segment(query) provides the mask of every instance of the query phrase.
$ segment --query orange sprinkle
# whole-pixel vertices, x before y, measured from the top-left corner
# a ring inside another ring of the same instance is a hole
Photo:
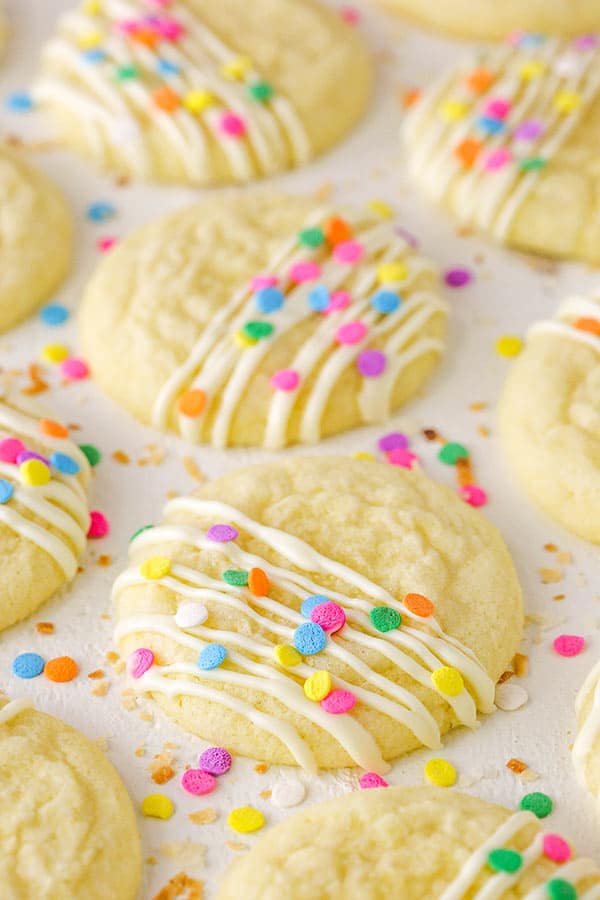
[[[248,586],[250,591],[254,596],[261,597],[266,597],[268,594],[270,586],[270,582],[267,574],[262,569],[255,567],[256,568],[251,568],[248,577]]]
[[[202,412],[206,403],[206,395],[204,391],[200,389],[189,389],[182,394],[178,401],[178,408],[181,413],[192,418],[199,416]]]
[[[435,608],[433,603],[428,598],[421,594],[417,593],[408,593],[404,599],[404,605],[413,613],[421,617],[426,618],[432,615]]]
[[[482,144],[474,138],[468,137],[461,141],[456,147],[454,152],[457,158],[462,162],[465,167],[469,168],[473,166],[482,149]]]
[[[471,464],[470,458],[456,460],[456,470],[457,482],[459,486],[474,484],[474,475]]]
[[[44,673],[49,680],[60,683],[68,682],[74,679],[78,673],[78,665],[70,656],[62,656],[50,660],[45,664]]]
[[[68,429],[59,423],[50,419],[42,418],[39,422],[39,429],[42,434],[52,437],[60,438],[64,438],[68,436]]]
[[[156,106],[160,109],[167,112],[174,112],[180,105],[181,101],[177,93],[167,86],[163,86],[153,91],[152,97]]]
[[[136,30],[131,34],[131,38],[151,48],[155,47],[159,40],[159,36],[149,29],[147,30]]]
[[[422,93],[420,89],[416,88],[412,88],[403,93],[402,100],[402,104],[405,109],[408,109],[415,105],[421,97]]]
[[[352,239],[352,231],[346,221],[338,217],[334,217],[329,219],[325,226],[325,235],[329,243],[333,245]]]
[[[469,73],[466,79],[467,86],[475,93],[483,93],[488,89],[494,80],[494,74],[487,69],[483,68],[478,68]]]
[[[581,317],[574,323],[575,327],[579,330],[587,332],[600,337],[600,320],[587,317]]]

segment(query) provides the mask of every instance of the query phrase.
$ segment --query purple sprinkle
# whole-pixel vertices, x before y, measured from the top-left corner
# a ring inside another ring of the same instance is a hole
[[[387,359],[385,354],[378,350],[365,350],[360,353],[357,359],[357,367],[359,372],[365,377],[373,378],[381,375],[384,371],[386,367]]]
[[[520,124],[514,133],[514,137],[518,140],[534,140],[541,136],[545,129],[543,123],[535,120],[526,120]]]
[[[578,37],[574,40],[573,45],[576,50],[581,51],[590,50],[596,48],[598,45],[598,35],[594,34],[586,34]]]
[[[19,453],[16,459],[16,464],[20,465],[27,461],[31,459],[35,459],[39,460],[45,464],[50,468],[50,463],[48,459],[41,455],[35,452],[27,450],[24,450],[20,453]]]
[[[415,249],[419,247],[419,242],[417,238],[410,232],[402,226],[398,225],[395,229],[396,233],[406,241],[408,245]]]
[[[224,774],[231,768],[232,760],[230,753],[225,749],[221,747],[212,747],[201,753],[198,759],[198,765],[204,771],[216,776]]]
[[[225,524],[215,524],[208,529],[207,534],[208,539],[216,542],[223,543],[229,542],[234,540],[239,536],[239,532],[235,527]]]
[[[392,432],[381,437],[378,441],[378,447],[383,452],[389,452],[396,449],[406,449],[409,445],[409,441],[407,436],[398,432]]]
[[[455,288],[462,287],[470,283],[473,278],[471,271],[466,268],[460,267],[446,270],[445,277],[445,283],[449,286]]]

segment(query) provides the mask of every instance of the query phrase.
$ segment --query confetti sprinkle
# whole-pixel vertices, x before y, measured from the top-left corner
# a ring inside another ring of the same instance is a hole
[[[5,101],[5,106],[9,111],[18,113],[29,112],[34,106],[34,102],[30,94],[26,92],[14,92],[9,94]]]
[[[192,628],[198,625],[202,625],[208,617],[208,612],[206,608],[202,603],[196,602],[188,602],[180,605],[174,617],[176,625],[181,628]]]
[[[24,460],[19,466],[19,473],[24,484],[30,486],[42,486],[48,483],[51,477],[50,471],[45,462],[33,456]]]
[[[283,293],[278,287],[272,286],[266,286],[259,289],[254,296],[255,303],[259,311],[266,315],[277,311],[283,306],[285,298]]]
[[[46,325],[53,327],[61,325],[68,320],[70,314],[67,308],[60,304],[49,304],[41,309],[39,315],[42,322]]]
[[[215,788],[217,784],[216,778],[211,774],[201,769],[188,769],[182,774],[180,783],[183,789],[188,793],[195,796],[199,796],[211,793]]]
[[[400,627],[402,621],[401,616],[395,609],[385,606],[377,606],[370,610],[369,617],[372,624],[378,631],[383,633],[391,631]]]
[[[12,671],[15,676],[22,679],[30,679],[41,675],[44,670],[45,664],[43,657],[36,653],[31,652],[27,652],[18,655],[12,662]]]
[[[398,309],[401,302],[401,298],[396,292],[384,289],[380,289],[372,296],[370,302],[372,307],[378,312],[385,315],[390,314]]]
[[[89,368],[86,362],[82,359],[74,357],[70,357],[63,360],[60,364],[60,371],[62,376],[68,381],[79,381],[87,378],[89,374]]]
[[[571,857],[571,849],[568,843],[560,836],[556,834],[551,833],[543,835],[543,852],[546,857],[559,864],[567,862]]]
[[[227,819],[229,827],[233,830],[240,833],[251,833],[261,829],[265,823],[263,814],[258,810],[252,807],[239,807],[230,812]]]
[[[311,621],[316,623],[322,627],[324,631],[334,633],[340,630],[346,624],[346,616],[342,607],[333,602],[329,601],[315,606],[311,611],[310,616]]]
[[[108,535],[110,531],[110,525],[108,520],[102,512],[97,510],[90,511],[90,523],[87,535],[90,539],[97,539],[102,538]]]
[[[507,358],[511,358],[520,354],[523,348],[523,342],[521,338],[515,335],[503,335],[496,340],[495,345],[495,350],[498,355]]]
[[[248,582],[248,572],[244,570],[227,570],[221,574],[223,579],[228,585],[243,587],[247,586]]]
[[[336,261],[345,264],[353,264],[361,260],[364,254],[364,246],[357,241],[353,240],[340,242],[336,244],[333,251],[333,256]]]
[[[274,373],[270,380],[271,386],[276,389],[290,392],[296,389],[300,382],[300,376],[295,370],[289,369],[283,369]]]
[[[563,634],[554,639],[553,643],[553,647],[557,654],[563,657],[573,657],[579,655],[585,648],[586,644],[584,636]]]
[[[44,670],[44,674],[50,681],[58,683],[64,683],[72,681],[77,675],[79,670],[77,663],[70,656],[62,656],[49,660],[45,665]]]
[[[310,700],[315,702],[319,702],[323,700],[331,693],[332,687],[332,681],[329,672],[322,670],[317,670],[304,682],[303,690],[306,697]]]
[[[420,617],[425,618],[432,616],[434,612],[434,604],[428,598],[421,594],[415,593],[408,593],[404,599],[404,604],[410,612]]]
[[[219,776],[225,774],[230,770],[232,763],[232,758],[229,752],[225,749],[221,747],[211,747],[202,752],[198,759],[198,764],[201,769],[215,776]]]
[[[338,689],[334,689],[325,698],[321,700],[320,704],[323,709],[330,714],[335,715],[345,714],[351,710],[356,705],[356,698],[354,694],[348,690]]]
[[[0,462],[15,464],[19,456],[25,449],[23,444],[18,438],[5,438],[0,441]]]
[[[260,567],[254,567],[250,569],[248,576],[248,588],[253,595],[259,597],[264,597],[268,596],[270,586],[270,582],[266,573]]]
[[[301,625],[295,630],[293,640],[294,646],[299,653],[303,655],[313,655],[319,653],[325,648],[327,640],[326,635],[321,626],[313,622],[306,622]]]
[[[306,796],[306,788],[303,783],[298,780],[282,779],[273,786],[271,794],[271,802],[275,807],[284,809],[294,807],[303,802]]]
[[[275,658],[279,664],[285,667],[293,667],[302,662],[302,656],[293,646],[285,644],[280,645],[276,645],[274,649],[274,654]]]
[[[207,532],[207,538],[212,541],[220,543],[225,543],[236,540],[239,536],[239,531],[233,526],[226,524],[215,524],[210,527]]]
[[[396,432],[392,432],[381,437],[378,441],[378,448],[383,452],[388,452],[397,449],[406,449],[409,445],[408,437],[402,433]]]
[[[177,407],[180,413],[190,418],[196,418],[202,413],[206,405],[206,393],[201,389],[189,389],[180,395],[177,402]]]
[[[408,469],[412,469],[418,463],[418,459],[417,455],[408,449],[398,448],[387,453],[386,456],[388,463],[392,465]]]
[[[95,445],[89,444],[80,444],[79,448],[87,459],[90,466],[94,467],[100,463],[102,457],[101,452]]]
[[[99,252],[103,253],[107,253],[109,251],[117,244],[118,240],[115,236],[107,236],[99,238],[96,242],[96,246]]]
[[[306,261],[298,261],[291,266],[288,273],[291,281],[297,284],[302,284],[320,277],[321,273],[320,265],[312,261],[308,260]]]
[[[495,871],[507,873],[511,874],[517,872],[522,866],[523,861],[520,853],[511,849],[505,848],[497,848],[489,852],[487,859],[488,866]]]
[[[58,364],[66,360],[69,356],[69,350],[65,345],[59,344],[47,344],[42,349],[40,353],[40,357],[42,361],[51,364]]]
[[[90,204],[87,208],[86,215],[89,220],[95,222],[103,222],[113,218],[116,214],[116,210],[114,205],[108,201],[97,201]]]
[[[153,556],[143,562],[140,566],[140,574],[145,578],[152,580],[157,580],[169,575],[171,571],[171,559],[161,556]]]
[[[476,508],[486,504],[488,499],[487,492],[478,485],[470,484],[459,486],[459,494],[468,504]]]
[[[0,479],[0,504],[4,504],[8,502],[12,497],[14,493],[14,488],[11,482],[10,482],[5,479]]]
[[[532,792],[522,797],[519,805],[521,810],[532,812],[537,818],[542,819],[547,817],[553,811],[553,801],[549,796],[541,792]]]
[[[473,279],[473,273],[468,269],[464,267],[454,267],[454,268],[447,270],[444,275],[445,284],[449,287],[454,288],[459,288],[467,286]]]
[[[382,263],[377,270],[377,276],[380,283],[385,284],[400,282],[405,280],[409,274],[407,265],[403,261]]]
[[[148,795],[143,799],[141,806],[142,814],[147,817],[157,818],[165,820],[170,819],[174,812],[174,805],[170,798],[163,794],[156,793]]]
[[[455,465],[459,460],[468,458],[468,450],[461,444],[453,442],[448,442],[442,447],[438,453],[438,459],[445,464],[450,465]]]
[[[204,670],[211,670],[221,666],[227,655],[227,650],[223,645],[216,643],[210,643],[205,646],[199,655],[198,662],[199,667]]]
[[[389,786],[388,782],[375,772],[368,772],[361,775],[359,779],[359,784],[361,789],[370,789],[383,787],[387,787]]]
[[[449,666],[443,666],[434,670],[431,675],[431,680],[434,686],[442,693],[448,696],[457,696],[461,694],[465,687],[462,675],[457,669]]]
[[[574,886],[568,881],[559,878],[557,879],[553,879],[547,882],[546,889],[549,900],[577,900],[577,892]]]
[[[457,777],[457,773],[455,767],[447,760],[440,758],[435,758],[430,760],[425,764],[424,771],[425,778],[433,785],[441,787],[451,787],[456,783]]]
[[[154,664],[154,655],[153,651],[147,648],[138,648],[129,655],[127,662],[127,669],[128,673],[132,678],[137,679],[141,678]]]
[[[358,356],[356,362],[357,368],[361,375],[367,378],[379,377],[385,371],[387,363],[387,357],[382,351],[371,349],[362,351]]]
[[[67,474],[72,475],[76,474],[80,471],[80,467],[76,460],[69,455],[57,452],[53,452],[50,457],[50,463],[55,469],[63,474]]]

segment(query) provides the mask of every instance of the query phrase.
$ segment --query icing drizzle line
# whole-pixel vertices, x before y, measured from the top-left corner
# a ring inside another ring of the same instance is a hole
[[[600,296],[590,298],[574,297],[566,300],[559,306],[554,319],[542,321],[534,324],[528,331],[528,337],[534,336],[538,334],[556,334],[579,342],[600,353]],[[596,323],[597,327],[594,331],[582,326],[582,323]]]
[[[600,735],[600,662],[598,662],[587,676],[576,698],[576,713],[581,725],[572,748],[574,766],[581,780],[586,784],[586,774],[589,758],[593,751],[597,740]],[[584,707],[591,702],[585,722],[581,722]]]
[[[32,701],[28,697],[23,697],[8,702],[7,704],[0,708],[0,726],[6,724],[22,712],[33,707]]]

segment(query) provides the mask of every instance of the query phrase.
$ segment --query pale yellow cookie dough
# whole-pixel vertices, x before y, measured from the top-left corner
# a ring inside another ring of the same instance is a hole
[[[0,881],[3,900],[135,900],[141,880],[141,849],[133,806],[118,773],[98,746],[60,720],[27,707],[2,723],[2,718],[12,706],[0,708],[0,790],[2,794],[2,815],[0,819]]]
[[[103,260],[86,289],[80,319],[84,352],[99,386],[142,421],[179,432],[190,441],[227,445],[263,445],[273,448],[296,442],[310,443],[365,422],[383,422],[419,388],[443,351],[447,306],[440,298],[436,268],[398,236],[393,222],[376,218],[370,213],[321,208],[307,198],[262,192],[211,198],[137,230]],[[365,250],[356,264],[337,263],[328,242],[314,250],[298,244],[298,233],[309,226],[323,226],[341,215],[351,224],[355,239]],[[281,310],[262,313],[248,284],[256,275],[275,274],[286,299]],[[351,306],[331,314],[314,311],[307,302],[310,290],[322,285],[332,297],[349,295]],[[286,278],[294,260],[315,261],[322,267],[320,276],[295,288]],[[362,350],[385,351],[386,370],[378,377],[364,377],[357,367]],[[379,315],[371,306],[371,298],[380,288],[395,292],[403,300],[394,312]],[[336,338],[339,327],[351,321],[363,322],[368,332],[358,343],[341,347]],[[301,375],[298,386],[290,393],[274,388],[271,378],[282,369],[293,369]],[[200,389],[206,401],[198,416],[180,412],[182,396]],[[273,329],[271,335],[254,341],[245,339],[244,326],[256,322]],[[380,284],[380,275],[387,265],[387,281]]]
[[[574,323],[580,318],[590,318],[600,329],[600,300],[596,298],[571,298],[559,308],[556,318],[548,323],[540,323],[531,330],[525,349],[511,368],[499,405],[499,426],[506,454],[523,488],[555,520],[587,540],[600,544],[600,336],[576,328]]]
[[[0,460],[0,479],[12,485],[13,493],[9,499],[0,503],[0,548],[3,576],[0,580],[0,631],[28,616],[76,575],[79,558],[85,546],[89,517],[86,489],[90,479],[90,468],[84,453],[67,437],[55,437],[42,432],[40,422],[49,419],[55,421],[53,415],[18,393],[4,393],[0,388],[0,449],[3,442],[17,439],[29,450],[39,453],[47,459],[54,453],[68,455],[79,467],[79,473],[71,475],[62,474],[52,466],[50,482],[44,485],[27,485],[22,469],[15,463]],[[0,497],[4,492],[0,484]]]
[[[419,472],[395,468],[382,462],[325,457],[288,459],[235,471],[203,486],[189,499],[174,500],[165,512],[164,526],[144,531],[131,545],[131,568],[116,581],[114,595],[118,623],[115,636],[120,650],[126,656],[141,647],[153,650],[157,663],[131,686],[149,693],[184,729],[238,753],[272,763],[306,765],[280,736],[296,729],[305,758],[312,753],[317,764],[328,769],[380,757],[391,759],[423,745],[410,726],[373,705],[373,695],[398,699],[398,684],[425,705],[416,716],[420,725],[433,719],[430,743],[439,747],[439,735],[458,724],[445,696],[433,691],[431,673],[446,655],[439,643],[436,657],[429,657],[423,682],[401,670],[408,663],[389,656],[397,637],[413,660],[422,658],[409,637],[411,628],[424,639],[431,632],[426,619],[413,619],[406,613],[397,635],[372,629],[368,617],[374,607],[401,601],[408,592],[422,593],[435,604],[436,617],[447,638],[457,639],[477,656],[473,680],[493,699],[494,685],[519,646],[523,619],[521,591],[509,553],[495,527],[446,487],[438,485]],[[336,590],[347,613],[359,603],[360,617],[327,650],[304,658],[305,668],[288,668],[275,662],[274,645],[290,645],[295,627],[307,621],[299,612],[302,600],[313,594],[328,596]],[[334,688],[344,679],[352,691],[361,685],[373,694],[360,698],[349,715],[376,745],[352,758],[353,736],[345,749],[331,731],[343,717],[330,714],[318,723],[312,720],[313,706],[291,707],[304,702],[303,683],[316,669],[331,672]],[[231,655],[221,668],[204,674],[196,664],[204,643],[222,643],[231,653],[252,653],[253,640],[258,642],[253,656],[263,667],[248,683],[243,675],[232,685],[218,674],[244,671]],[[268,596],[278,604],[266,609],[249,590],[224,584],[223,571],[262,568],[271,573]],[[185,630],[173,618],[181,606],[200,602],[209,613],[205,626]],[[201,545],[207,529],[216,523],[235,525],[241,534],[234,543]],[[313,549],[299,551],[286,537],[257,534],[243,516],[301,539]],[[369,668],[358,673],[353,662],[334,655],[338,644]],[[333,572],[314,556],[314,551],[354,571]],[[197,695],[198,685],[222,691],[220,697]],[[195,506],[196,501],[220,501],[232,508]],[[274,564],[293,574],[272,570]],[[231,708],[240,700],[246,709]],[[240,547],[253,556],[239,556]]]
[[[436,900],[452,887],[452,898],[474,897],[485,888],[504,900],[523,898],[536,888],[546,897],[545,885],[553,879],[561,879],[577,887],[579,897],[587,896],[584,891],[600,883],[600,871],[593,862],[578,860],[579,874],[548,860],[532,843],[547,827],[530,814],[521,814],[510,823],[511,812],[505,808],[458,792],[422,787],[398,787],[355,792],[320,805],[307,807],[261,836],[250,851],[237,859],[224,877],[217,900],[277,900],[284,895],[295,900],[386,900]],[[489,851],[502,848],[522,853],[528,848],[534,859],[512,876],[493,872],[486,862]],[[495,841],[503,827],[512,833],[504,842]],[[469,878],[464,867],[471,858],[473,872]]]
[[[590,672],[577,696],[576,705],[578,732],[573,748],[573,762],[578,776],[586,788],[593,794],[595,798],[600,800],[600,664],[597,664]]]
[[[401,14],[425,26],[437,29],[459,36],[474,38],[500,38],[518,30],[565,35],[573,35],[600,30],[600,11],[596,0],[500,0],[426,0],[380,0],[388,9]]]
[[[52,294],[66,276],[71,262],[72,238],[72,224],[71,215],[62,196],[56,186],[38,170],[29,165],[21,155],[0,143],[0,332],[7,330],[24,318]]]
[[[446,209],[461,226],[482,232],[511,247],[555,257],[600,263],[600,186],[597,162],[597,147],[600,134],[600,49],[593,44],[594,36],[577,42],[552,38],[533,39],[527,35],[519,43],[483,49],[462,62],[423,92],[406,116],[403,132],[409,168],[426,195]]]
[[[361,116],[369,98],[372,76],[368,53],[357,30],[346,24],[338,12],[314,0],[251,0],[177,0],[158,13],[141,0],[133,0],[124,8],[116,2],[103,2],[97,11],[86,11],[84,3],[61,19],[57,34],[45,48],[43,74],[35,90],[36,98],[52,113],[61,142],[108,170],[140,179],[208,184],[247,181],[304,164],[344,136]]]

